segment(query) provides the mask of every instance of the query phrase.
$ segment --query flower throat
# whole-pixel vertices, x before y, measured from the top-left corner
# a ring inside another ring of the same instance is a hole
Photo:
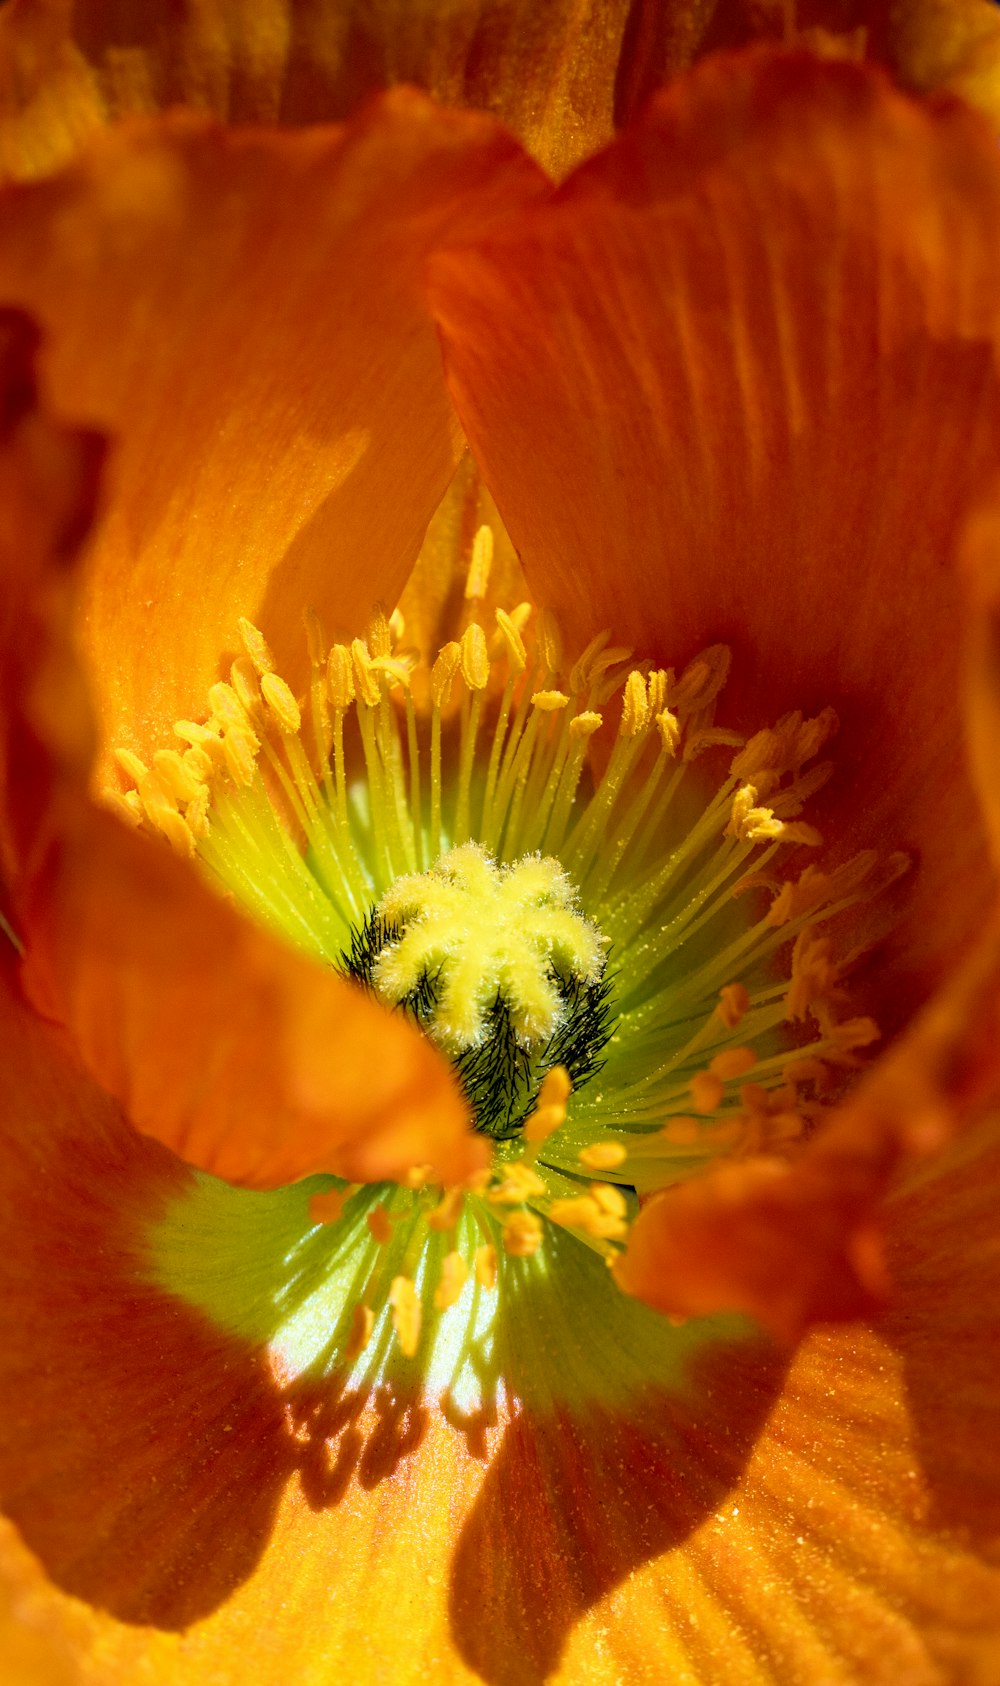
[[[880,893],[908,864],[867,851],[829,872],[809,863],[785,878],[781,855],[820,846],[820,833],[799,816],[833,769],[819,755],[838,725],[833,712],[787,715],[746,740],[714,722],[730,659],[724,646],[706,649],[681,672],[638,664],[603,633],[567,662],[554,616],[521,603],[483,623],[492,549],[491,529],[481,528],[472,551],[462,624],[429,665],[407,646],[403,617],[375,609],[366,638],[328,648],[315,615],[306,615],[311,681],[301,698],[286,684],[260,631],[241,621],[242,654],[209,693],[206,720],[176,722],[177,747],[158,751],[150,767],[124,749],[117,758],[135,787],[114,799],[124,816],[157,832],[275,932],[409,1016],[452,1062],[477,1128],[492,1140],[492,1165],[460,1189],[437,1186],[432,1166],[414,1166],[405,1184],[360,1188],[329,1177],[310,1199],[311,1221],[349,1229],[360,1254],[355,1288],[338,1312],[335,1347],[346,1364],[391,1340],[413,1357],[442,1313],[471,1304],[528,1268],[544,1268],[546,1240],[558,1231],[610,1261],[625,1241],[640,1198],[705,1168],[717,1155],[794,1154],[878,1028],[850,1013],[828,920]]]

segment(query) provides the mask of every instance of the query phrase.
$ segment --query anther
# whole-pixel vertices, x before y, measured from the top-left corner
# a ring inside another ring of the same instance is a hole
[[[563,645],[561,632],[556,617],[550,609],[542,608],[538,618],[538,647],[541,663],[545,673],[556,674],[562,669]]]
[[[663,750],[671,758],[676,756],[681,737],[681,728],[680,723],[676,716],[668,710],[663,710],[654,717]]]
[[[485,689],[489,680],[489,661],[485,636],[482,627],[476,622],[472,622],[464,631],[460,644],[460,661],[463,680],[470,690],[479,692]]]
[[[350,650],[342,644],[335,644],[330,650],[327,663],[327,682],[331,705],[339,713],[346,711],[355,697],[353,666]]]
[[[145,764],[137,754],[127,748],[119,747],[114,750],[114,756],[120,767],[137,786],[147,777],[148,770]]]
[[[238,621],[238,628],[244,649],[258,674],[262,677],[274,669],[274,660],[271,650],[259,629],[246,619],[241,617]]]
[[[301,725],[301,712],[291,689],[281,677],[274,673],[266,673],[261,680],[261,690],[266,703],[281,732],[290,736],[298,733]]]
[[[434,1307],[439,1310],[445,1310],[456,1304],[461,1296],[468,1277],[468,1267],[461,1253],[453,1251],[445,1257],[442,1263],[441,1275],[434,1294]]]
[[[383,605],[379,602],[373,607],[368,629],[368,650],[373,661],[380,661],[391,655],[392,641],[388,617]]]
[[[668,699],[672,709],[689,714],[699,714],[714,701],[725,683],[729,670],[731,655],[727,646],[715,645],[708,648],[693,659],[671,690]]]
[[[501,1181],[489,1188],[487,1197],[493,1205],[518,1205],[530,1199],[547,1193],[547,1185],[534,1169],[522,1161],[515,1161],[502,1168]]]
[[[453,682],[460,665],[462,652],[460,642],[450,641],[441,648],[433,666],[431,674],[431,691],[435,708],[442,709],[450,697]]]
[[[732,983],[722,987],[719,993],[719,1001],[715,1009],[716,1016],[727,1029],[732,1030],[738,1027],[750,1006],[750,999],[748,991],[742,983]]]
[[[485,597],[492,565],[494,550],[494,536],[490,527],[484,524],[479,527],[474,538],[465,587],[465,599],[471,602],[480,601]]]
[[[497,1272],[497,1255],[495,1247],[490,1242],[480,1246],[476,1252],[474,1265],[476,1278],[481,1287],[487,1290],[492,1290],[496,1286]]]
[[[223,749],[226,766],[234,782],[241,787],[248,788],[253,782],[256,766],[256,756],[259,746],[256,736],[245,729],[233,728],[226,731],[223,741]]]
[[[708,1071],[695,1073],[690,1083],[690,1091],[695,1108],[698,1112],[706,1115],[715,1111],[723,1098],[724,1088],[721,1078],[715,1073]]]
[[[305,631],[310,664],[313,668],[322,667],[326,658],[326,644],[322,624],[316,611],[312,606],[307,606],[303,612],[303,623]]]
[[[608,1141],[591,1144],[581,1149],[578,1156],[581,1163],[589,1170],[599,1171],[615,1169],[622,1165],[627,1157],[627,1150],[621,1143]]]
[[[366,1223],[372,1237],[378,1245],[387,1245],[393,1237],[393,1227],[392,1222],[384,1206],[379,1202],[366,1214]]]
[[[627,1226],[622,1216],[606,1209],[603,1203],[592,1193],[584,1195],[555,1200],[549,1208],[548,1215],[551,1221],[565,1227],[574,1228],[597,1239],[620,1239],[627,1233]]]
[[[246,732],[253,738],[251,717],[231,686],[220,680],[210,687],[208,693],[208,700],[214,715],[225,729],[233,728]]]
[[[527,654],[522,637],[511,616],[499,607],[495,612],[496,621],[505,642],[512,673],[518,674],[523,672],[527,664]]]
[[[331,1189],[331,1190],[310,1196],[308,1203],[309,1219],[311,1223],[323,1225],[338,1221],[342,1215],[348,1192],[342,1189]]]
[[[745,1075],[758,1063],[758,1057],[751,1047],[743,1046],[724,1050],[718,1054],[710,1061],[709,1072],[724,1081],[730,1081]]]
[[[238,657],[230,666],[230,682],[238,700],[251,718],[259,712],[261,705],[261,694],[257,671],[248,656]]]
[[[650,713],[645,679],[639,671],[633,670],[628,676],[623,693],[621,718],[619,732],[621,737],[635,737],[644,731],[650,719]]]
[[[532,706],[543,713],[554,713],[560,711],[568,706],[570,699],[566,694],[558,690],[541,690],[532,694],[531,699]]]
[[[343,1354],[345,1362],[352,1363],[369,1344],[374,1326],[374,1313],[365,1303],[359,1302],[353,1307],[349,1331]]]
[[[356,697],[369,708],[376,708],[382,695],[377,671],[374,666],[365,641],[356,638],[352,641],[351,651]]]
[[[428,1227],[435,1231],[444,1232],[451,1230],[455,1227],[461,1214],[464,1198],[464,1191],[459,1187],[453,1187],[445,1193],[437,1206],[427,1217]]]
[[[512,1257],[529,1257],[538,1251],[542,1241],[542,1227],[539,1219],[534,1213],[518,1210],[509,1214],[504,1223],[502,1234],[505,1251]]]
[[[413,1358],[419,1345],[421,1325],[421,1303],[412,1280],[403,1275],[397,1275],[392,1282],[389,1293],[389,1301],[392,1308],[393,1323],[400,1350],[406,1358]]]

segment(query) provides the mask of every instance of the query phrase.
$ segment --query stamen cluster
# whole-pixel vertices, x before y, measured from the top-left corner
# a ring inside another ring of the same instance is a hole
[[[342,1315],[341,1357],[354,1363],[387,1317],[404,1354],[416,1353],[429,1317],[494,1289],[500,1275],[538,1260],[552,1225],[609,1259],[624,1242],[640,1196],[702,1169],[715,1155],[792,1154],[877,1028],[851,1013],[828,921],[880,892],[908,863],[867,852],[829,872],[808,864],[793,878],[779,873],[781,851],[818,848],[821,836],[800,814],[832,770],[819,755],[838,727],[834,713],[790,714],[745,741],[713,718],[730,662],[724,646],[707,648],[681,672],[638,664],[604,632],[567,663],[555,617],[522,604],[481,621],[492,538],[484,528],[474,548],[465,624],[429,663],[406,645],[403,617],[376,609],[366,638],[328,648],[315,616],[306,617],[311,677],[299,696],[282,677],[259,629],[240,621],[243,653],[209,693],[206,719],[175,724],[179,744],[145,763],[123,750],[118,760],[135,787],[113,799],[124,817],[163,836],[263,921],[317,960],[346,971],[418,1022],[454,1062],[479,1126],[494,1138],[492,1167],[464,1188],[441,1189],[427,1165],[372,1203],[372,1191],[333,1184],[311,1201],[314,1222],[345,1225],[361,1210],[372,1259]]]

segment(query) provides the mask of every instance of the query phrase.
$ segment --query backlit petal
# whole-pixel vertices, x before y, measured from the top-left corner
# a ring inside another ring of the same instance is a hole
[[[991,134],[966,110],[911,104],[867,67],[761,50],[705,63],[658,98],[643,121],[568,181],[555,202],[494,239],[435,260],[435,293],[458,410],[536,594],[555,603],[579,642],[597,626],[673,662],[720,638],[733,644],[734,670],[725,698],[727,723],[758,724],[762,713],[832,704],[842,719],[837,782],[824,800],[837,848],[911,846],[921,862],[880,988],[883,1023],[899,1024],[975,928],[987,890],[982,832],[957,746],[960,592],[947,564],[962,514],[1000,450],[1000,391],[992,348],[1000,323],[1000,160]]]
[[[5,909],[25,949],[24,982],[41,1012],[69,1029],[97,1081],[124,1103],[132,1123],[224,1176],[269,1186],[324,1168],[363,1178],[393,1176],[416,1162],[435,1164],[442,1176],[462,1177],[479,1163],[481,1147],[467,1132],[464,1106],[445,1065],[418,1033],[338,977],[289,951],[210,892],[192,868],[91,805],[84,791],[92,742],[87,701],[70,641],[75,557],[93,506],[99,439],[56,427],[39,408],[34,379],[35,331],[24,317],[9,311],[0,321],[0,567],[5,587],[0,670],[3,674],[4,863],[11,878]]]
[[[812,1336],[787,1375],[752,1342],[704,1354],[669,1398],[629,1412],[530,1409],[465,1431],[429,1401],[386,1398],[361,1410],[326,1383],[311,1393],[169,1301],[162,1314],[136,1254],[137,1218],[181,1192],[176,1167],[77,1097],[75,1119],[62,1118],[44,1178],[36,1174],[58,1110],[59,1061],[47,1033],[18,1028],[11,1066],[39,1037],[45,1059],[12,1207],[2,1270],[18,1260],[19,1300],[49,1377],[7,1354],[19,1380],[0,1400],[31,1398],[43,1433],[6,1465],[8,1502],[36,1556],[13,1533],[0,1539],[0,1571],[13,1577],[18,1608],[99,1681],[142,1675],[204,1686],[235,1683],[250,1657],[264,1686],[301,1676],[373,1686],[380,1681],[592,1686],[647,1679],[652,1664],[696,1685],[806,1681],[982,1680],[1000,1620],[997,1579],[986,1558],[1000,1494],[993,1424],[996,1408],[996,1128],[988,1126],[894,1201],[889,1243],[901,1292],[898,1314],[877,1334],[853,1328]],[[696,1332],[663,1328],[663,1341],[697,1353]],[[67,1264],[80,1275],[64,1315],[58,1307]],[[159,1370],[175,1361],[188,1384],[163,1390]],[[88,1439],[77,1401],[85,1391],[99,1430]],[[573,1365],[548,1370],[565,1401]],[[544,1385],[529,1339],[518,1361]],[[140,1528],[142,1550],[116,1547]]]
[[[890,1283],[877,1226],[877,1209],[901,1163],[939,1150],[969,1128],[1000,1092],[1000,936],[993,923],[983,941],[866,1080],[792,1165],[764,1159],[729,1165],[665,1192],[647,1205],[631,1230],[628,1247],[614,1268],[619,1285],[667,1312],[684,1315],[737,1308],[756,1316],[782,1338],[795,1341],[811,1321],[857,1317],[889,1295]]]
[[[72,583],[69,565],[89,525],[94,509],[103,444],[97,435],[63,427],[39,411],[35,372],[37,327],[19,311],[4,308],[0,312],[0,575],[3,581],[0,608],[0,867],[9,881],[22,869],[51,801],[57,771],[81,781],[86,777],[93,748],[91,719],[75,662],[65,647],[72,606]]]
[[[260,625],[293,685],[305,667],[302,609],[312,603],[329,627],[359,628],[375,598],[396,599],[457,459],[458,439],[441,376],[437,340],[419,294],[425,256],[442,238],[480,230],[494,214],[544,191],[544,179],[490,119],[436,111],[418,94],[389,95],[346,130],[231,132],[185,117],[113,131],[60,180],[6,192],[0,293],[36,312],[50,337],[45,368],[55,405],[119,437],[105,516],[89,556],[81,614],[82,638],[106,745],[125,743],[147,753],[168,741],[173,720],[205,712],[205,692],[233,653],[240,614]]]
[[[91,132],[109,121],[182,104],[236,122],[278,122],[295,125],[347,117],[368,94],[402,82],[417,85],[447,104],[485,109],[502,119],[549,167],[564,168],[610,137],[618,57],[631,10],[625,0],[453,0],[445,7],[426,0],[245,0],[224,5],[223,0],[135,0],[112,7],[71,7],[66,0],[33,0],[0,16],[0,170],[23,179],[64,163]]]
[[[19,914],[26,941],[25,986],[38,1011],[70,1028],[83,1059],[105,1089],[118,1097],[135,1126],[171,1146],[184,1160],[238,1183],[270,1188],[322,1169],[365,1181],[400,1175],[415,1163],[432,1163],[443,1178],[461,1178],[482,1163],[483,1145],[466,1130],[465,1105],[444,1061],[404,1018],[389,1014],[358,988],[287,948],[211,893],[185,863],[100,811],[82,805],[21,897]]]

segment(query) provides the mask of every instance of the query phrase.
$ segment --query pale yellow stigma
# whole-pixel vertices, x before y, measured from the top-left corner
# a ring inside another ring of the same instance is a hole
[[[499,997],[507,1006],[514,1032],[522,1046],[535,1049],[551,1039],[566,1013],[554,976],[588,985],[600,979],[606,946],[598,930],[577,910],[575,890],[557,860],[534,855],[500,867],[482,847],[469,843],[448,851],[428,872],[398,878],[378,903],[376,913],[387,929],[400,933],[383,948],[374,965],[373,984],[382,1001],[394,1007],[415,994],[424,978],[433,976],[435,1000],[425,1020],[427,1031],[442,1048],[456,1054],[481,1044],[487,1032],[490,1013]]]

